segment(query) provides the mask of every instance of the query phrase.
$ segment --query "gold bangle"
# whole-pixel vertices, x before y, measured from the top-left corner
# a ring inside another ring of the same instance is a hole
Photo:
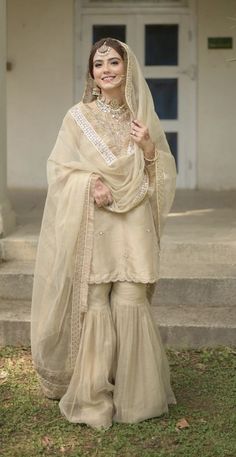
[[[145,156],[144,154],[144,159],[148,162],[153,162],[157,160],[158,156],[158,151],[155,147],[155,153],[153,158],[151,159],[150,159],[146,157]]]

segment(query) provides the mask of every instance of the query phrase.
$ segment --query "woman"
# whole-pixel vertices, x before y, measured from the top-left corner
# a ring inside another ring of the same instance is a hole
[[[175,164],[153,106],[152,97],[133,53],[127,45],[111,38],[105,38],[96,43],[91,50],[86,88],[82,102],[76,105],[66,114],[55,146],[48,161],[48,177],[49,187],[40,236],[35,272],[32,312],[32,355],[42,388],[48,397],[60,399],[60,409],[70,422],[84,423],[95,428],[108,428],[113,421],[131,423],[160,415],[168,411],[168,404],[176,402],[170,383],[169,368],[158,330],[154,328],[149,301],[155,284],[158,279],[160,240],[163,223],[173,201],[175,184]]]

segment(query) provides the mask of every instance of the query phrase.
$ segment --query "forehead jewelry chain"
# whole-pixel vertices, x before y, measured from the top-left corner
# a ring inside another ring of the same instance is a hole
[[[106,45],[106,40],[100,48],[98,48],[97,52],[100,56],[104,56],[108,54],[110,51],[111,49],[112,48]]]

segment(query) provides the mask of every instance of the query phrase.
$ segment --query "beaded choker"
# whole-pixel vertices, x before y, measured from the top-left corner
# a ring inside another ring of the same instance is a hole
[[[112,99],[109,103],[105,102],[105,100],[101,98],[97,98],[96,103],[98,107],[101,111],[106,113],[110,113],[113,118],[117,118],[121,115],[125,113],[127,110],[127,106],[126,104],[120,105],[116,99]]]

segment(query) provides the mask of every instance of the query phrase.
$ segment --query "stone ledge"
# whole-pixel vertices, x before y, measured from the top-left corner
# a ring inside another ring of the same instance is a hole
[[[152,312],[156,326],[159,330],[163,340],[164,345],[180,349],[222,345],[232,346],[236,346],[236,307],[226,307],[224,306],[215,308],[209,307],[197,307],[181,306],[152,306]],[[0,303],[0,345],[30,345],[30,301],[2,301]]]
[[[207,346],[212,347],[222,345],[236,347],[236,307],[204,308],[184,306],[168,307],[163,306],[161,307],[153,307],[152,310],[155,322],[160,331],[164,345],[178,349],[198,348]]]
[[[30,317],[31,301],[22,301],[0,300],[0,345],[11,345],[15,346],[26,345],[26,346],[30,345]]]

